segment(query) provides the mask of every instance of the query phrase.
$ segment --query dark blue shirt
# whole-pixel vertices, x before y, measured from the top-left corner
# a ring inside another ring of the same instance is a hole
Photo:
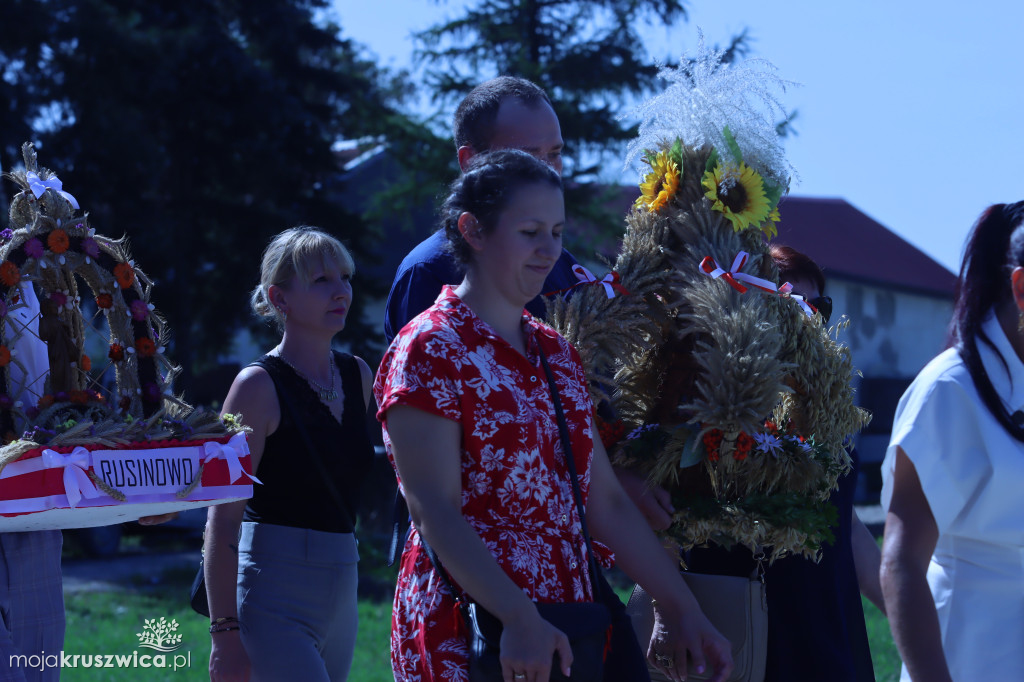
[[[400,264],[390,291],[386,306],[384,330],[388,345],[411,319],[431,306],[445,284],[457,284],[462,281],[464,273],[460,265],[446,249],[447,240],[442,231],[437,231],[412,249]],[[578,261],[564,248],[560,257],[545,281],[542,294],[569,288],[579,282],[571,268]],[[526,308],[534,317],[545,319],[545,305],[541,295],[527,303]]]

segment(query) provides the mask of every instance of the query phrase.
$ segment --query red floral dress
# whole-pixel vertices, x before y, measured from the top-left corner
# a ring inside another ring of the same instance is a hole
[[[524,313],[522,324],[526,335],[527,357],[522,356],[480,319],[446,286],[434,305],[407,325],[394,341],[383,359],[374,388],[389,458],[394,465],[386,417],[387,409],[400,403],[457,421],[462,427],[462,513],[512,580],[537,602],[590,601],[594,598],[587,570],[586,552],[548,384],[537,350],[541,346],[554,374],[569,429],[584,502],[588,496],[592,454],[592,406],[581,362],[574,348],[552,329]],[[393,606],[391,650],[394,677],[398,682],[467,681],[467,644],[454,599],[431,565],[414,528],[404,548]],[[612,557],[606,548],[594,543],[601,562],[609,566]]]

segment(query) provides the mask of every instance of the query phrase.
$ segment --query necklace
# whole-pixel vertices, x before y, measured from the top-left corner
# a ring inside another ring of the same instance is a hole
[[[333,360],[329,352],[329,362],[330,386],[326,387],[307,375],[297,368],[283,356],[278,348],[278,357],[297,374],[314,388],[322,402],[332,402],[338,399],[339,395],[335,387],[335,373],[333,367]]]

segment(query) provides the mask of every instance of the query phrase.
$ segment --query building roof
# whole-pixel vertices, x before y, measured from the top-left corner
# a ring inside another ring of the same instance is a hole
[[[772,242],[790,246],[806,254],[821,266],[828,279],[838,278],[891,287],[936,297],[952,299],[955,289],[956,275],[926,254],[843,199],[792,196],[783,197],[779,207],[781,218],[778,235]],[[628,212],[639,193],[637,186],[623,186],[609,210]]]
[[[947,299],[954,296],[956,275],[923,252],[843,199],[790,196],[780,202],[779,234],[773,242],[791,246],[811,257],[821,266],[827,277],[857,281]],[[383,278],[393,277],[401,257],[436,228],[433,201],[422,201],[416,206],[411,206],[377,226],[386,238],[386,247],[366,260],[364,271]],[[345,164],[344,189],[346,199],[357,211],[365,209],[367,199],[383,177],[395,177],[394,163],[379,140],[375,139],[338,148],[339,161]],[[570,215],[570,228],[595,250],[613,259],[618,241],[584,221],[573,221]],[[640,192],[637,186],[619,185],[604,202],[610,214],[625,216]]]
[[[808,255],[820,265],[828,278],[840,277],[875,284],[885,284],[902,289],[951,299],[955,291],[956,275],[923,252],[843,199],[787,196],[780,203],[779,235],[772,242],[791,246]]]

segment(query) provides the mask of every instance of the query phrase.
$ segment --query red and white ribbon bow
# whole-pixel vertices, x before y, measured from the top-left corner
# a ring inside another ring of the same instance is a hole
[[[608,299],[614,298],[616,290],[623,294],[628,295],[630,292],[619,283],[619,277],[618,273],[613,271],[608,273],[599,280],[585,267],[579,264],[575,264],[572,268],[573,272],[580,281],[576,286],[584,284],[601,284],[605,289]]]
[[[741,251],[736,256],[729,271],[724,270],[714,259],[709,256],[704,258],[700,264],[700,270],[713,279],[722,278],[740,293],[745,293],[748,289],[739,282],[742,281],[770,293],[776,293],[779,288],[772,282],[740,271],[750,256],[747,252]]]
[[[243,474],[252,481],[258,484],[262,484],[255,476],[244,471],[240,461],[240,457],[249,454],[246,438],[244,434],[240,433],[234,436],[225,444],[209,441],[204,444],[205,457],[204,464],[214,459],[221,458],[226,460],[228,466],[230,482],[234,483]]]
[[[62,190],[62,183],[56,175],[44,180],[34,171],[28,171],[26,174],[26,179],[35,198],[39,199],[47,189],[53,189],[70,202],[74,209],[79,209],[80,207],[76,199],[69,193]]]
[[[87,473],[90,466],[90,454],[88,450],[82,447],[77,447],[70,453],[65,455],[49,449],[44,449],[41,454],[42,461],[44,468],[63,468],[63,483],[70,507],[75,508],[83,496],[89,498],[94,498],[100,495]]]
[[[808,317],[813,317],[815,313],[814,308],[808,304],[803,296],[798,294],[792,294],[793,286],[791,283],[787,282],[779,287],[778,291],[781,296],[785,296],[795,300]]]

